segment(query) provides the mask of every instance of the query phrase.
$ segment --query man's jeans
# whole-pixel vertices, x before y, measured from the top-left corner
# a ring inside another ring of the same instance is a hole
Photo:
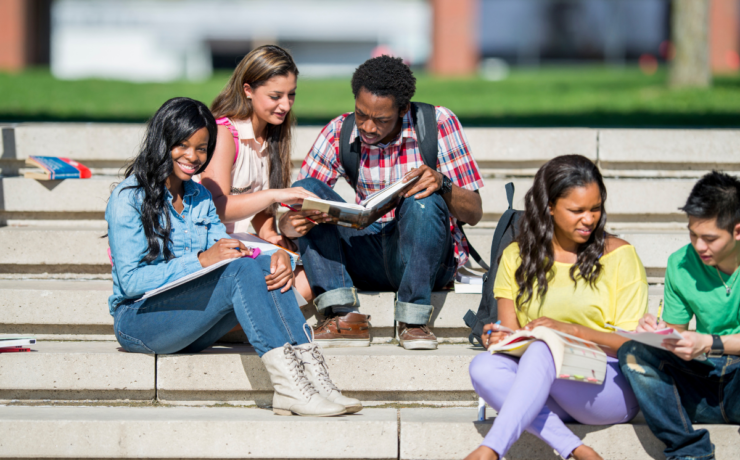
[[[726,355],[721,358],[710,358],[706,361],[685,361],[670,352],[631,341],[624,344],[618,352],[621,369],[631,385],[650,429],[667,447],[664,452],[668,459],[714,459],[714,447],[710,440],[709,432],[704,429],[694,430],[691,423],[718,424],[740,424],[740,357]]]
[[[453,279],[456,267],[447,205],[441,195],[433,194],[417,201],[414,197],[403,199],[396,209],[396,219],[384,225],[377,222],[362,230],[327,224],[318,225],[297,240],[306,274],[316,298],[314,303],[320,311],[333,306],[359,306],[355,286],[365,290],[396,291],[395,320],[411,324],[427,324],[434,309],[431,304],[431,290],[443,288]],[[302,187],[323,199],[343,202],[342,198],[326,184],[316,179],[308,178],[295,183],[293,187]]]
[[[117,339],[125,350],[131,352],[165,354],[179,352],[196,353],[210,346],[235,326],[240,323],[259,357],[265,353],[286,343],[294,345],[307,343],[306,323],[292,291],[267,290],[265,276],[270,274],[270,256],[261,256],[256,259],[244,258],[232,262],[192,281],[142,301],[121,303],[114,312],[114,331]]]

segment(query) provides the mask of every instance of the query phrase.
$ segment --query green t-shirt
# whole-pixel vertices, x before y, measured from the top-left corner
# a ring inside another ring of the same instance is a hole
[[[690,243],[669,256],[665,279],[663,320],[671,324],[688,324],[695,314],[698,333],[706,334],[727,335],[740,333],[740,283],[737,279],[740,275],[740,268],[730,276],[719,272],[725,284],[731,288],[731,293],[727,294],[726,289],[719,277],[716,268],[704,264]]]

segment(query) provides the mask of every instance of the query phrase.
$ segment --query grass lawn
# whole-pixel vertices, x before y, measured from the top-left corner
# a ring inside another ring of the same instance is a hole
[[[447,106],[456,113],[465,125],[498,126],[656,126],[740,127],[740,76],[716,77],[712,88],[704,90],[672,90],[667,87],[665,68],[649,77],[633,67],[622,70],[600,67],[546,67],[539,70],[514,70],[506,81],[492,82],[477,78],[455,79],[440,79],[419,73],[415,100]],[[54,79],[47,69],[31,69],[18,74],[0,74],[0,121],[112,121],[143,122],[167,99],[177,96],[188,96],[209,104],[226,83],[230,74],[221,72],[204,82],[145,83],[141,84],[104,80],[63,81]],[[298,94],[294,108],[300,124],[323,124],[336,115],[353,109],[353,101],[348,78],[340,79],[313,80],[299,79]]]

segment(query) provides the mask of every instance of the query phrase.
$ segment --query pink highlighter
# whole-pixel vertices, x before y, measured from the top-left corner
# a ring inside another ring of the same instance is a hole
[[[261,254],[261,250],[258,248],[248,248],[252,250],[252,254],[250,255],[245,255],[241,257],[249,257],[253,259],[255,259]],[[233,249],[240,251],[242,251],[239,247]],[[214,238],[214,242],[218,242],[219,240]]]

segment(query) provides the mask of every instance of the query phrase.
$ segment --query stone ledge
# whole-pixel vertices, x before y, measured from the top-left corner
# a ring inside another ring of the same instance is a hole
[[[740,169],[738,158],[740,158],[740,130],[668,129],[600,129],[599,134],[599,159],[602,164],[611,167],[627,164],[644,168],[651,168],[656,165],[671,169],[725,169],[729,166],[735,170]]]
[[[442,460],[463,458],[479,446],[494,421],[490,418],[485,422],[475,422],[477,413],[475,409],[462,408],[436,409],[400,409],[401,429],[400,460]],[[607,426],[596,426],[569,424],[569,428],[588,445],[595,449],[605,460],[652,460],[665,458],[662,453],[665,446],[650,431],[644,421],[635,421],[627,424]],[[526,431],[505,456],[507,460],[559,459],[551,447]],[[715,445],[718,460],[736,458],[740,443],[737,425],[695,425],[710,430],[712,441]]]
[[[120,182],[121,178],[98,176],[84,180],[40,181],[20,177],[0,178],[0,186],[3,191],[5,204],[0,218],[26,220],[38,219],[55,220],[91,220],[103,218],[105,210],[111,191],[112,184]],[[609,193],[607,208],[612,222],[648,222],[685,221],[684,216],[678,209],[684,202],[696,180],[692,178],[628,179],[604,179]],[[485,178],[485,185],[480,191],[483,202],[484,220],[495,220],[508,208],[504,185],[512,181],[516,188],[514,209],[523,209],[525,192],[532,186],[533,178],[517,178],[511,179]],[[344,180],[338,180],[335,189],[346,201],[354,202],[354,192]]]
[[[19,407],[0,407],[0,458],[174,458],[252,458],[256,459],[279,458],[396,459],[398,451],[397,434],[397,411],[393,409],[365,409],[358,414],[340,417],[282,417],[261,409],[215,408],[135,408],[113,407]]]
[[[371,404],[402,402],[470,404],[476,400],[469,381],[467,368],[470,361],[482,349],[475,349],[468,345],[444,345],[433,351],[410,351],[394,345],[376,345],[363,348],[333,348],[324,350],[332,379],[348,396],[355,396]],[[272,397],[272,387],[263,365],[251,347],[240,345],[230,346],[220,345],[194,355],[159,355],[157,359],[157,395],[163,402],[200,403],[227,402],[234,404],[248,404],[269,405]]]
[[[38,342],[29,353],[0,353],[0,399],[32,399],[73,400],[92,399],[115,400],[129,399],[134,400],[150,400],[155,398],[155,357],[150,355],[127,353],[118,351],[118,343],[102,342]]]
[[[107,255],[108,243],[106,238],[100,238],[105,234],[105,230],[84,228],[36,228],[1,227],[0,232],[0,273],[78,273],[99,274],[110,273],[110,263]],[[634,245],[650,277],[663,277],[669,255],[690,242],[687,230],[670,230],[652,232],[636,230],[621,230],[616,234]],[[485,261],[490,260],[490,249],[494,228],[466,228],[466,235]]]
[[[115,341],[113,334],[113,317],[108,313],[107,300],[112,288],[111,281],[16,280],[0,280],[0,333],[13,334],[31,334],[42,340],[100,340]],[[430,326],[441,342],[467,342],[469,331],[461,319],[468,310],[476,311],[480,302],[481,294],[457,294],[453,291],[439,291],[432,294],[433,311]],[[371,315],[372,334],[374,343],[387,343],[395,338],[393,313],[394,293],[360,291],[361,312]],[[662,295],[662,286],[651,286],[649,301],[651,312],[657,310],[657,304]],[[307,305],[303,310],[309,324],[316,324],[315,309]],[[232,333],[223,342],[245,342],[247,337],[242,333]]]

